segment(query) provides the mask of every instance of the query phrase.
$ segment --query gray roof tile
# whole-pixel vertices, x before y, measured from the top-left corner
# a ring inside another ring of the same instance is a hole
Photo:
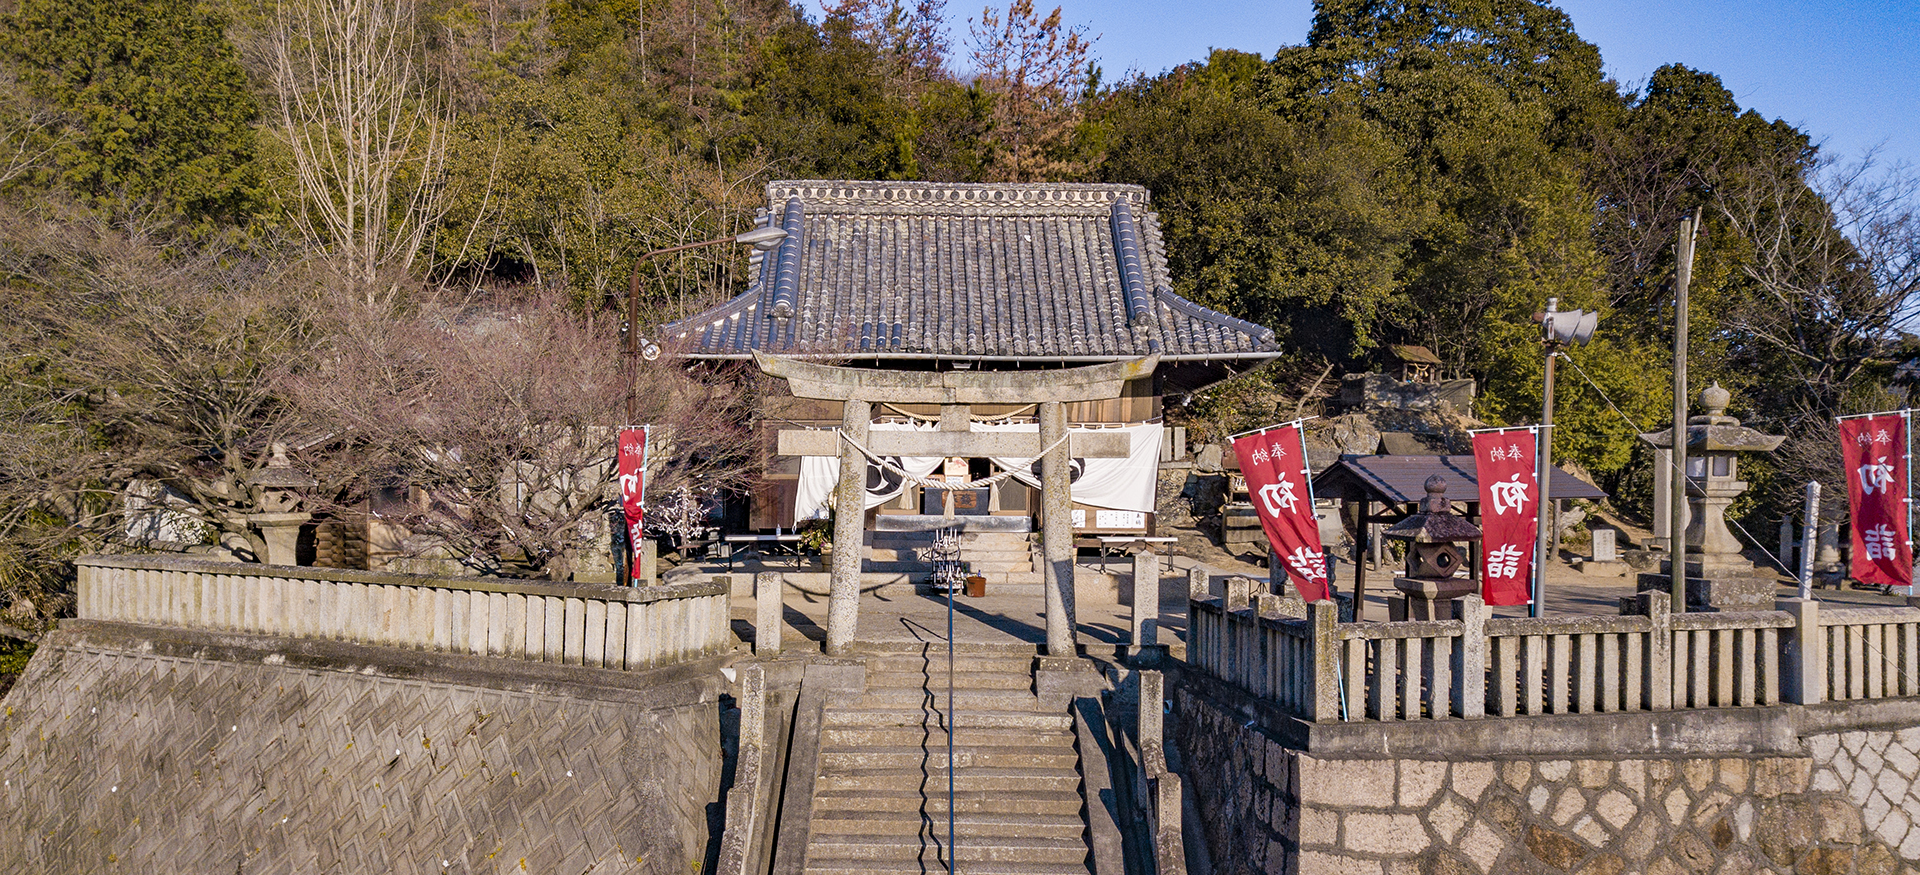
[[[790,236],[758,263],[758,274],[742,296],[660,330],[661,337],[692,358],[746,358],[756,349],[775,353],[885,359],[913,358],[1082,360],[1132,358],[1158,352],[1168,362],[1240,359],[1245,366],[1280,354],[1270,330],[1187,302],[1172,292],[1157,217],[1147,209],[1148,192],[1139,186],[1095,184],[962,184],[783,181],[768,184],[769,222],[779,221]]]

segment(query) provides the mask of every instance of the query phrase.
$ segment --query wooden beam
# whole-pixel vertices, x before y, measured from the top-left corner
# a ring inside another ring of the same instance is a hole
[[[1023,404],[1049,401],[1068,402],[1097,401],[1120,397],[1126,381],[1153,375],[1160,359],[1158,354],[1132,360],[1061,369],[1005,371],[905,371],[839,367],[766,354],[754,350],[755,362],[765,374],[786,380],[794,397],[826,400],[845,400],[856,398],[889,403],[978,404]]]
[[[882,456],[990,458],[1035,458],[1044,449],[1036,432],[1006,432],[872,431],[865,442],[870,451]],[[841,442],[837,430],[786,429],[778,433],[778,454],[784,456],[838,456]],[[1076,458],[1126,458],[1130,453],[1130,441],[1127,432],[1116,431],[1111,433],[1077,432],[1069,435],[1069,455]]]

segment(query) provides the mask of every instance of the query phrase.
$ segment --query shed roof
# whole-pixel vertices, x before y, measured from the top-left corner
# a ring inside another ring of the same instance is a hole
[[[1388,345],[1389,352],[1403,362],[1436,365],[1443,365],[1442,361],[1426,347],[1418,345]]]
[[[1369,500],[1400,504],[1417,502],[1425,497],[1425,480],[1438,474],[1448,482],[1448,494],[1456,500],[1477,501],[1479,493],[1475,458],[1471,455],[1449,455],[1445,456],[1348,455],[1313,479],[1315,497],[1354,500]],[[1606,493],[1555,466],[1551,470],[1549,495],[1551,499],[1602,499]]]
[[[789,236],[760,263],[747,292],[704,313],[660,328],[657,335],[684,357],[706,359],[746,359],[754,352],[861,360],[936,360],[1045,365],[1127,360],[1159,353],[1162,375],[1179,374],[1175,388],[1196,388],[1281,354],[1271,330],[1199,306],[1172,292],[1158,223],[1142,186],[1100,184],[962,184],[779,180],[766,188],[771,211],[762,224],[780,223]]]

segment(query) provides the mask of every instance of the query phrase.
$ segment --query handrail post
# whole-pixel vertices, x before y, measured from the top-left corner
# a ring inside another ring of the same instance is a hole
[[[1142,551],[1133,557],[1132,646],[1137,655],[1143,649],[1157,646],[1160,603],[1160,566],[1159,557],[1151,551]]]
[[[1211,597],[1211,571],[1204,565],[1197,563],[1188,569],[1189,600],[1202,600]]]
[[[1307,702],[1308,712],[1307,719],[1312,722],[1336,722],[1340,719],[1339,700],[1341,650],[1338,629],[1338,606],[1334,601],[1322,599],[1308,604],[1309,644],[1312,662],[1312,690]]]
[[[1819,617],[1819,602],[1809,599],[1790,598],[1778,600],[1779,608],[1794,617],[1795,625],[1782,640],[1783,656],[1782,698],[1788,703],[1807,705],[1825,702],[1826,659]]]
[[[754,653],[759,656],[779,655],[782,647],[783,603],[783,575],[779,572],[763,572],[755,573],[756,624]]]
[[[1485,633],[1485,624],[1490,612],[1481,595],[1469,594],[1456,600],[1462,629],[1458,666],[1453,673],[1453,705],[1457,713],[1464,718],[1478,718],[1485,716],[1485,705],[1488,640]]]
[[[1673,709],[1672,614],[1671,594],[1646,591],[1638,594],[1638,611],[1649,618],[1650,624],[1643,674],[1644,694],[1648,710],[1659,711]]]

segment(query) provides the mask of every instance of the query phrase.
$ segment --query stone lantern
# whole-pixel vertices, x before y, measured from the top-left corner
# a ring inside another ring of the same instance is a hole
[[[1394,578],[1394,584],[1406,597],[1405,608],[1395,605],[1394,619],[1453,619],[1452,600],[1479,591],[1477,575],[1472,574],[1468,545],[1482,539],[1481,529],[1452,512],[1444,478],[1435,474],[1425,481],[1425,496],[1418,511],[1383,532],[1383,538],[1410,541],[1404,576]],[[1463,567],[1471,573],[1464,578],[1454,576]]]
[[[1690,609],[1710,607],[1735,610],[1772,609],[1776,584],[1773,574],[1762,572],[1740,554],[1744,546],[1728,529],[1725,512],[1728,506],[1749,487],[1737,477],[1739,453],[1774,451],[1784,439],[1743,426],[1738,419],[1725,415],[1731,394],[1716,383],[1701,392],[1699,400],[1706,413],[1688,419],[1686,473],[1689,522],[1684,535],[1687,548],[1687,601]],[[1640,574],[1640,590],[1668,589],[1673,571],[1669,560],[1660,571]],[[1664,430],[1640,436],[1654,447],[1671,449],[1672,432]]]
[[[287,457],[285,444],[274,443],[267,466],[250,474],[247,479],[252,496],[262,512],[248,515],[248,519],[259,531],[265,546],[265,554],[260,558],[264,564],[281,565],[298,565],[297,548],[299,528],[311,519],[311,514],[299,510],[304,491],[317,485],[317,481],[305,472],[295,468]]]

